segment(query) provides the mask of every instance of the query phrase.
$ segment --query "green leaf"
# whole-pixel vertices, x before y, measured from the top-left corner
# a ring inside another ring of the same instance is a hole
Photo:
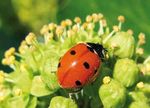
[[[77,108],[77,105],[76,104],[72,99],[63,97],[61,96],[55,96],[57,97],[53,97],[50,103],[50,104],[49,108]]]
[[[54,92],[52,91],[51,91],[43,81],[42,82],[41,76],[36,76],[33,78],[31,90],[31,94],[37,97],[45,96],[50,94]]]

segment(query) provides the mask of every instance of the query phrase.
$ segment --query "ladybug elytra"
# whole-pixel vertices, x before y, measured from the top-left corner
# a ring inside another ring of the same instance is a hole
[[[95,80],[98,74],[98,70],[101,65],[103,58],[104,58],[105,50],[102,45],[93,43],[79,43],[70,49],[65,53],[63,57],[61,57],[60,61],[59,61],[57,73],[58,81],[61,87],[67,89],[71,89],[80,88],[89,83],[90,83]]]

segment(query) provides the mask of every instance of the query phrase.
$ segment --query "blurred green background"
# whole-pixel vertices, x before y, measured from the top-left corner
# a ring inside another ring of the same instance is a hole
[[[126,23],[123,25],[123,29],[126,30],[130,28],[134,31],[134,34],[137,40],[137,35],[141,32],[145,33],[146,35],[146,40],[147,42],[145,46],[144,45],[146,55],[150,54],[150,49],[149,51],[150,45],[150,0],[0,0],[0,61],[2,58],[5,50],[12,46],[16,47],[17,48],[20,43],[28,33],[32,31],[38,34],[42,25],[52,22],[58,23],[62,20],[67,18],[72,19],[77,16],[81,17],[83,20],[88,14],[97,13],[103,13],[108,22],[108,25],[111,26],[118,23],[116,18],[120,15],[124,15],[126,19]],[[0,65],[0,69],[3,69],[7,67],[2,67],[2,65]]]

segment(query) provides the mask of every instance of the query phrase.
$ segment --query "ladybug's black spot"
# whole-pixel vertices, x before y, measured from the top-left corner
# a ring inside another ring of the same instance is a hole
[[[78,80],[74,82],[76,83],[75,84],[78,86],[82,85],[80,84],[82,83]]]
[[[88,46],[86,47],[93,53],[94,53],[94,49],[92,47]]]
[[[71,50],[70,54],[73,55],[77,54],[76,53],[75,50]]]
[[[58,69],[61,65],[59,61],[58,67]]]
[[[86,69],[89,69],[90,67],[89,63],[88,62],[84,62],[83,64]]]

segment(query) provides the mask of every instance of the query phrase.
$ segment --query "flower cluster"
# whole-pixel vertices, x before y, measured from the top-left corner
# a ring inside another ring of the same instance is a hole
[[[6,73],[0,70],[0,108],[16,108],[16,104],[18,108],[34,108],[38,107],[43,108],[49,107],[50,108],[75,108],[79,107],[86,108],[88,105],[91,108],[98,108],[102,107],[109,108],[137,108],[140,106],[145,108],[149,108],[150,100],[149,102],[150,94],[150,56],[145,58],[144,54],[144,50],[142,47],[145,43],[145,36],[143,33],[139,33],[137,45],[133,36],[133,31],[130,29],[126,31],[122,31],[122,25],[125,21],[124,16],[119,16],[118,19],[119,23],[111,28],[108,27],[107,22],[105,18],[102,13],[94,14],[90,15],[89,14],[83,22],[78,16],[73,21],[69,19],[63,20],[59,25],[52,23],[43,26],[43,27],[40,31],[41,34],[37,36],[37,35],[33,33],[29,33],[26,37],[21,43],[17,51],[13,47],[7,50],[4,55],[4,59],[2,59],[2,64],[7,65],[14,70],[10,73]],[[70,48],[80,42],[90,42],[102,44],[107,50],[106,59],[101,67],[99,71],[99,75],[95,82],[84,87],[80,92],[72,94],[70,99],[67,92],[59,86],[56,75],[57,67],[60,57]]]

